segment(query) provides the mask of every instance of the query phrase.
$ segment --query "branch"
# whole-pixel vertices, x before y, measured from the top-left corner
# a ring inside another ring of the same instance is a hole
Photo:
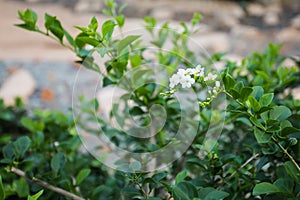
[[[298,164],[295,160],[289,153],[287,150],[287,149],[284,148],[273,136],[272,139],[280,148],[287,157],[288,155],[288,157],[292,162],[295,166],[297,168],[298,172],[300,172],[300,168]]]
[[[260,154],[255,154],[251,157],[244,163],[235,171],[227,178],[230,179],[238,172],[236,171],[239,171],[243,168],[253,160],[257,158],[259,155]]]
[[[11,172],[19,176],[23,177],[29,181],[37,184],[52,191],[74,200],[83,200],[85,199],[81,197],[67,191],[49,184],[49,183],[46,182],[41,180],[34,177],[32,179],[27,176],[25,172],[17,168],[13,167],[11,168]]]

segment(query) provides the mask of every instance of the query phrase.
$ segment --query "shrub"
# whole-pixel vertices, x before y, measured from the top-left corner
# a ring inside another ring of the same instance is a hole
[[[2,182],[0,192],[2,198],[13,199],[26,197],[36,199],[40,194],[42,199],[70,198],[75,199],[212,199],[298,199],[300,194],[299,133],[300,101],[293,98],[291,91],[299,82],[299,70],[295,67],[281,66],[286,57],[279,55],[280,46],[271,44],[261,53],[255,52],[244,59],[241,63],[231,62],[223,58],[224,54],[218,53],[209,58],[201,58],[196,52],[189,49],[189,37],[195,30],[202,17],[196,13],[190,23],[191,27],[181,22],[182,31],[172,30],[167,22],[158,27],[156,19],[145,17],[146,28],[152,37],[151,45],[145,45],[140,36],[135,35],[123,36],[119,39],[112,37],[116,27],[123,28],[125,20],[121,10],[115,2],[108,0],[108,9],[103,12],[113,18],[102,23],[101,32],[97,31],[99,25],[97,19],[93,17],[88,27],[75,27],[81,31],[74,39],[55,17],[45,13],[45,32],[35,25],[38,18],[34,11],[28,9],[18,13],[23,23],[16,26],[49,36],[76,53],[82,66],[100,73],[103,88],[115,86],[122,90],[113,105],[108,119],[95,113],[103,103],[93,99],[80,98],[80,104],[73,108],[75,115],[65,114],[58,112],[36,110],[31,117],[19,111],[20,107],[12,108],[1,105],[2,117],[6,121],[1,124],[3,135],[1,139],[2,150],[1,163],[5,166],[1,170]],[[116,163],[107,163],[112,157],[105,159],[107,146],[97,147],[103,151],[93,151],[87,146],[93,156],[82,150],[80,138],[86,145],[85,136],[79,131],[84,131],[98,137],[107,137],[112,145],[128,151]],[[224,61],[224,69],[218,72],[211,67],[215,61]],[[94,53],[106,60],[105,67],[97,66]],[[153,59],[146,57],[147,53],[154,46],[156,50]],[[19,127],[16,135],[9,134],[13,126],[11,122]],[[165,51],[166,42],[171,42],[171,50]],[[103,164],[116,168],[114,171]],[[11,137],[15,141],[6,143]],[[110,123],[112,118],[117,125]],[[152,127],[156,132],[152,136]],[[174,146],[168,150],[169,144]]]

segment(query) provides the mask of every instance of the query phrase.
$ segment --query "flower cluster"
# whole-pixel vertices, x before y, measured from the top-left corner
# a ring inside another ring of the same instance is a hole
[[[170,79],[170,83],[169,85],[171,89],[171,91],[162,94],[167,95],[173,94],[176,90],[175,87],[179,85],[183,88],[189,88],[194,84],[197,82],[207,85],[208,85],[208,95],[205,101],[199,103],[201,107],[205,107],[210,104],[212,100],[216,98],[218,94],[221,90],[221,85],[220,81],[216,80],[217,79],[217,75],[212,73],[205,74],[204,68],[200,65],[197,65],[195,68],[179,69],[176,74],[172,75]]]
[[[204,68],[199,65],[195,67],[197,68],[179,69],[177,73],[173,75],[170,79],[170,83],[169,85],[171,89],[172,89],[178,85],[179,84],[181,84],[182,88],[189,88],[194,84],[197,77],[204,77]]]

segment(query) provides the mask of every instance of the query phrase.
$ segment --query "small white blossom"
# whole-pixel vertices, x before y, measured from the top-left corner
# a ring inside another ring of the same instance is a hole
[[[182,88],[190,88],[193,83],[194,85],[195,81],[191,76],[187,75],[186,77],[185,75],[181,81]]]
[[[184,76],[187,74],[186,70],[182,69],[179,69],[177,73],[178,75],[183,77]]]
[[[197,70],[193,68],[189,68],[185,70],[187,71],[186,72],[190,74],[191,75],[193,75],[197,73]]]
[[[196,69],[196,74],[201,77],[205,76],[204,75],[204,69],[200,64],[196,66],[195,71]]]
[[[217,78],[217,75],[211,73],[207,73],[209,74],[205,77],[204,76],[204,81],[206,81],[213,80]]]
[[[216,81],[215,83],[215,87],[218,88],[220,88],[220,81]]]
[[[174,74],[170,79],[170,85],[169,83],[170,88],[174,88],[177,84],[179,84],[181,78],[178,74]]]

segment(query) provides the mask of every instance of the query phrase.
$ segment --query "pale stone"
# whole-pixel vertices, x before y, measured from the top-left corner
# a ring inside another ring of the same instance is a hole
[[[36,86],[36,82],[32,76],[28,71],[23,69],[20,69],[15,72],[9,77],[7,78],[0,89],[0,98],[3,98],[6,105],[13,105],[15,101],[15,98],[19,97],[25,101],[26,102],[33,93],[35,90]]]
[[[280,22],[278,13],[274,12],[267,12],[263,19],[265,24],[270,25],[276,25],[280,23],[278,22]]]
[[[297,66],[296,65],[295,61],[290,58],[288,58],[284,60],[281,64],[281,66],[284,66],[289,68],[293,67]]]
[[[297,15],[296,17],[292,19],[291,24],[291,26],[295,28],[300,29],[300,15]]]
[[[102,2],[98,0],[81,0],[75,5],[74,10],[78,12],[87,12],[92,11],[99,12],[101,10],[102,6]]]
[[[173,19],[175,16],[174,12],[167,7],[157,7],[159,8],[155,8],[151,11],[150,16],[154,17],[155,18],[165,20],[169,19]]]
[[[292,94],[294,98],[300,100],[300,87],[298,87],[292,90]]]
[[[238,25],[240,26],[236,26],[231,29],[231,34],[235,37],[246,37],[255,39],[257,37],[261,37],[262,35],[262,34],[257,28],[250,26],[242,25]]]
[[[251,3],[247,5],[246,10],[247,11],[249,15],[256,16],[263,16],[265,12],[265,10],[264,6],[260,5],[262,4],[255,3]]]
[[[300,42],[300,31],[294,28],[290,27],[290,28],[283,29],[283,30],[279,32],[276,36],[277,40],[281,43],[291,43]]]
[[[197,45],[201,47],[205,50],[207,49],[208,51],[217,52],[227,52],[229,51],[231,46],[230,44],[230,40],[229,36],[225,33],[221,32],[212,32],[210,33],[202,34],[198,36],[193,37],[193,42],[197,43]]]

